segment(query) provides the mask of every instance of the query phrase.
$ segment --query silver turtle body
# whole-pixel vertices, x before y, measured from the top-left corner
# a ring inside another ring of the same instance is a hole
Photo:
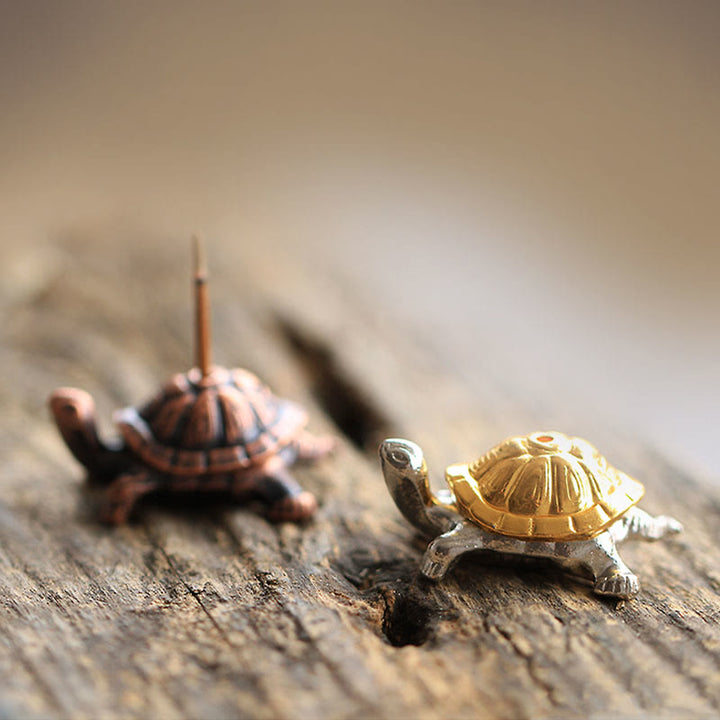
[[[465,553],[475,551],[489,551],[508,557],[519,556],[553,561],[571,574],[591,583],[595,594],[627,599],[639,591],[638,579],[620,558],[616,545],[622,541],[635,539],[654,540],[682,531],[682,525],[675,519],[664,516],[654,517],[634,506],[607,529],[588,539],[558,541],[524,540],[488,531],[466,518],[457,511],[454,497],[449,490],[433,495],[422,450],[413,442],[402,439],[388,439],[381,444],[379,452],[386,485],[397,506],[407,520],[426,536],[435,538],[429,545],[422,560],[421,573],[431,580],[442,580],[456,559]]]

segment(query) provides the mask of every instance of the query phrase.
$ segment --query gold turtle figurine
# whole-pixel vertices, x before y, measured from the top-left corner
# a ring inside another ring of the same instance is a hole
[[[432,494],[423,453],[415,443],[401,439],[386,439],[380,446],[381,467],[390,493],[403,515],[426,536],[434,538],[423,557],[421,573],[431,580],[442,579],[458,556],[477,549],[505,555],[549,559],[576,576],[592,581],[595,594],[627,599],[639,591],[638,579],[620,558],[615,544],[630,539],[654,540],[683,531],[680,522],[667,516],[654,517],[635,506],[645,492],[641,483],[613,467],[589,442],[557,432],[538,432],[527,436],[508,439],[472,463],[448,466],[445,479],[451,489]]]
[[[93,398],[85,391],[73,388],[59,388],[50,395],[49,404],[62,437],[77,460],[86,467],[90,478],[107,486],[101,519],[112,524],[124,524],[139,498],[157,489],[172,493],[225,492],[241,499],[259,498],[267,506],[267,517],[274,521],[302,521],[312,516],[318,506],[315,497],[301,488],[287,469],[297,460],[315,460],[331,452],[337,442],[332,437],[314,437],[304,430],[309,417],[298,404],[276,397],[254,374],[242,369],[230,370],[212,365],[210,355],[210,316],[205,263],[200,241],[195,238],[196,366],[187,373],[174,375],[155,397],[138,409],[131,407],[117,411],[114,417],[122,438],[113,445],[101,441],[97,431]]]

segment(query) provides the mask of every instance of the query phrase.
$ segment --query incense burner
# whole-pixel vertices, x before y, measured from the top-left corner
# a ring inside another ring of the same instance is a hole
[[[315,437],[306,431],[307,415],[297,403],[276,397],[252,372],[240,369],[229,370],[210,363],[210,319],[207,277],[201,243],[195,240],[196,351],[198,365],[186,373],[173,376],[153,399],[141,406],[118,410],[114,416],[121,438],[113,443],[104,442],[97,432],[94,401],[87,392],[74,388],[59,388],[50,395],[49,404],[59,430],[72,454],[86,469],[91,479],[107,485],[100,519],[113,524],[125,523],[136,502],[143,496],[158,489],[168,492],[224,492],[243,500],[257,498],[265,504],[267,517],[274,521],[302,521],[312,516],[318,506],[315,497],[302,489],[287,469],[298,460],[316,460],[330,453],[336,443],[333,437]]]

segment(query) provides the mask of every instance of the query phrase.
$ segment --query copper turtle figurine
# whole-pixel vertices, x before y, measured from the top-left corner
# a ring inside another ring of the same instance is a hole
[[[388,439],[381,444],[380,457],[386,484],[398,508],[408,520],[426,536],[434,537],[423,558],[421,572],[430,579],[440,580],[458,557],[469,551],[491,551],[506,556],[523,556],[554,561],[572,574],[591,582],[594,593],[626,599],[639,592],[639,580],[621,560],[615,544],[630,539],[655,540],[682,530],[680,522],[667,516],[654,517],[635,506],[645,493],[641,483],[611,466],[589,442],[557,432],[540,432],[508,439],[472,463],[448,466],[445,478],[451,489],[432,494],[423,453],[415,443],[400,439]]]
[[[196,322],[198,366],[183,374],[174,375],[155,397],[138,409],[129,406],[113,414],[121,439],[112,444],[103,442],[97,433],[94,401],[87,392],[73,388],[59,388],[50,395],[49,404],[62,437],[77,460],[85,466],[91,479],[108,484],[101,519],[115,525],[126,522],[137,500],[156,489],[171,492],[225,492],[242,499],[258,498],[265,503],[267,518],[273,521],[304,521],[313,515],[317,508],[315,496],[301,488],[287,469],[297,460],[316,460],[330,453],[337,442],[331,436],[315,437],[304,430],[309,417],[298,404],[276,397],[253,373],[242,369],[230,370],[210,364],[209,311],[205,264],[200,243],[195,241]]]

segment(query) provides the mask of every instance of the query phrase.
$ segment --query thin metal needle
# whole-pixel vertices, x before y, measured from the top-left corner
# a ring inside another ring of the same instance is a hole
[[[204,377],[210,374],[212,360],[211,353],[211,347],[210,304],[207,283],[207,269],[203,239],[196,234],[193,238],[194,275],[195,312],[196,316],[196,364]]]

